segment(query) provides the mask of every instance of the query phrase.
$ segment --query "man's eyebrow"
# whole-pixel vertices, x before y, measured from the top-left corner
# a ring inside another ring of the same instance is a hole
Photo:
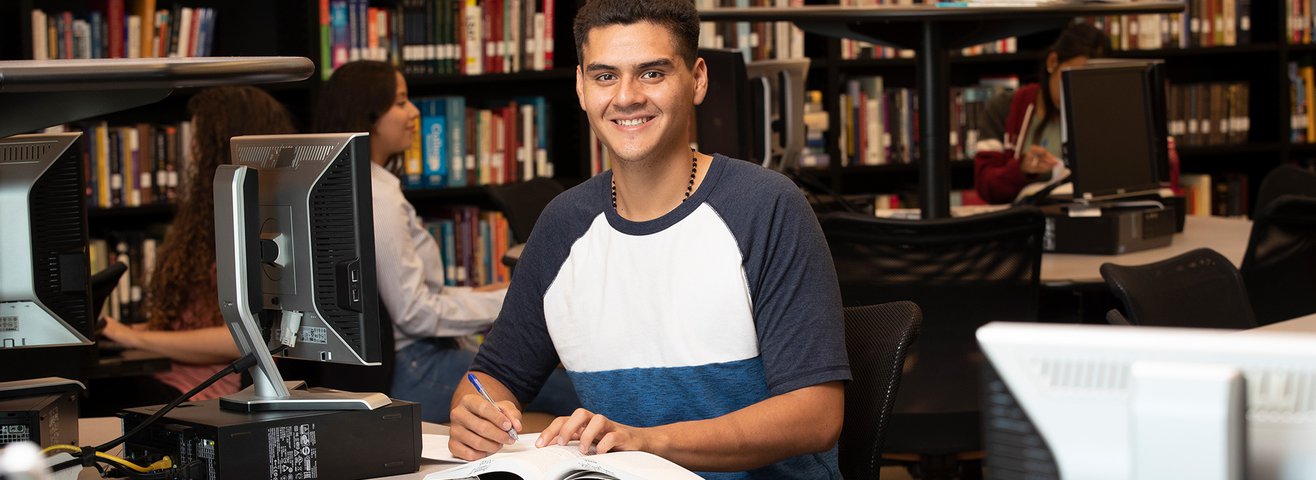
[[[586,66],[585,71],[589,72],[610,70],[614,71],[619,69],[614,66],[603,64],[591,63]]]
[[[674,65],[674,63],[671,59],[663,58],[640,63],[636,65],[636,70],[641,70],[659,67],[669,67]],[[620,69],[615,66],[603,64],[592,63],[585,66],[585,71],[589,72],[600,71],[616,71]]]

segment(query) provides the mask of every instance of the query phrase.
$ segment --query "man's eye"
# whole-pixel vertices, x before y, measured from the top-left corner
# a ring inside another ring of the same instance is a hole
[[[647,71],[642,74],[640,78],[649,79],[654,79],[662,77],[664,75],[660,72],[656,71]]]
[[[596,76],[596,80],[601,81],[612,81],[616,79],[616,75],[609,73],[604,73]]]

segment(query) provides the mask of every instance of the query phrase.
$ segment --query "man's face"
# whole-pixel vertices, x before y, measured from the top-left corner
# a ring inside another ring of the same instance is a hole
[[[689,144],[689,126],[695,106],[702,101],[707,87],[706,68],[702,59],[698,59],[692,70],[677,53],[671,33],[664,27],[647,22],[628,25],[612,25],[590,30],[582,49],[581,65],[577,69],[576,89],[582,109],[586,112],[593,130],[616,158],[624,162],[645,161],[659,159],[678,151],[687,151]]]

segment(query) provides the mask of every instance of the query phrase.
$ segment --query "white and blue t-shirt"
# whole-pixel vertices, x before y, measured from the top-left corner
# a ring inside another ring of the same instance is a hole
[[[497,378],[524,403],[532,399],[559,360],[566,369],[585,408],[624,424],[644,427],[717,417],[798,388],[850,379],[843,334],[842,307],[834,266],[817,220],[805,198],[788,178],[760,166],[716,155],[699,189],[684,203],[660,218],[639,223],[623,219],[611,206],[609,171],[561,194],[543,211],[519,260],[502,311],[471,368]],[[835,450],[795,457],[750,472],[703,474],[706,478],[840,478]]]

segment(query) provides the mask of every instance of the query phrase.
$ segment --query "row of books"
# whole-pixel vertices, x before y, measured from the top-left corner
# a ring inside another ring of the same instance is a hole
[[[194,57],[211,55],[215,33],[216,11],[212,8],[193,8],[176,4],[170,9],[155,9],[153,0],[138,0],[131,11],[125,9],[125,0],[104,0],[104,10],[97,9],[75,12],[69,10],[48,13],[41,9],[31,10],[32,34],[32,57],[37,60],[54,59],[169,57]]]
[[[83,135],[78,143],[86,181],[87,207],[94,208],[137,207],[146,205],[175,203],[183,192],[179,177],[186,178],[186,170],[191,163],[192,123],[186,121],[174,124],[160,124],[140,123],[133,125],[112,126],[101,121],[84,124],[77,124],[55,127],[51,131],[81,131]]]
[[[830,156],[827,152],[825,137],[826,132],[830,129],[830,119],[824,105],[822,92],[818,90],[807,91],[804,110],[805,143],[799,161],[799,167],[827,167],[830,163]]]
[[[702,22],[699,43],[700,48],[732,49],[742,52],[746,61],[795,59],[804,58],[804,31],[789,22]],[[696,7],[702,10],[718,8],[749,7],[769,7],[786,8],[803,6],[803,0],[697,0]]]
[[[1290,82],[1290,141],[1294,143],[1309,143],[1316,142],[1316,69],[1309,63],[1289,62],[1288,67],[1288,75]]]
[[[364,59],[391,61],[409,75],[472,75],[553,69],[555,0],[402,0],[391,7],[371,7],[368,0],[320,0],[320,27],[322,64],[336,68],[347,62]],[[333,71],[327,67],[321,71],[326,79]]]
[[[143,291],[153,272],[156,259],[157,240],[142,231],[133,232],[109,232],[104,238],[91,238],[88,247],[90,269],[92,273],[99,272],[115,261],[124,263],[128,268],[120,278],[119,283],[110,294],[102,311],[105,315],[127,323],[137,323],[145,320],[142,307]]]
[[[1313,8],[1316,8],[1316,0],[1282,0],[1285,11],[1285,38],[1291,44],[1313,44],[1313,30],[1316,30],[1316,18],[1313,14]]]
[[[904,88],[886,89],[882,77],[874,76],[848,80],[846,93],[841,95],[840,110],[841,131],[839,150],[844,165],[877,165],[915,162],[918,151],[917,96],[915,90]],[[979,139],[979,118],[989,99],[1001,92],[1017,88],[1017,79],[1009,78],[996,81],[990,81],[978,86],[952,88],[950,94],[950,160],[967,160],[972,158]]]
[[[1175,137],[1178,144],[1184,146],[1196,146],[1246,143],[1250,129],[1249,108],[1249,84],[1241,83],[1214,83],[1171,85],[1167,93],[1168,132]]]
[[[417,98],[413,100],[421,112],[420,127],[413,138],[411,148],[403,154],[404,186],[411,189],[458,187],[502,184],[553,176],[553,166],[548,154],[548,107],[545,97],[521,98],[482,107],[468,106],[465,98],[458,96]]]
[[[1251,43],[1251,0],[1186,0],[1184,13],[1087,17],[1082,19],[1105,31],[1111,38],[1112,47],[1117,50],[1149,50],[1173,48],[1216,47],[1243,45]]]
[[[1204,216],[1246,216],[1248,212],[1248,176],[1241,173],[1227,173],[1214,175],[1195,173],[1183,173],[1179,178],[1181,192],[1187,199],[1187,210],[1189,215]]]
[[[508,249],[514,242],[507,220],[500,211],[482,211],[476,206],[455,206],[447,208],[437,216],[425,219],[425,226],[434,237],[439,247],[442,265],[426,267],[442,269],[446,286],[476,286],[510,281],[510,269],[500,261]]]

